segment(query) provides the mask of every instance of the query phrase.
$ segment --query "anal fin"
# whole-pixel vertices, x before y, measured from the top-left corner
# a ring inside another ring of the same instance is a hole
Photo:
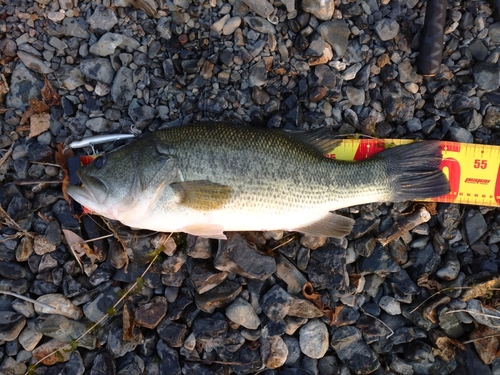
[[[337,238],[341,238],[349,234],[353,227],[355,221],[352,219],[341,215],[330,213],[328,215],[321,219],[313,223],[303,227],[298,228],[294,229],[299,232],[316,236],[324,236]]]
[[[227,239],[226,235],[223,232],[223,227],[219,225],[213,224],[200,224],[196,225],[187,226],[181,229],[181,231],[190,234],[206,238],[220,239],[225,240]]]

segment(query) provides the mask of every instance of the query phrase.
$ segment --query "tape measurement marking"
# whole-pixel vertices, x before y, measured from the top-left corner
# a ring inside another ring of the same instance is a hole
[[[443,141],[441,142],[442,156],[441,168],[449,180],[450,184],[450,193],[432,200],[438,202],[469,204],[487,206],[500,206],[500,146],[476,144],[471,144]],[[388,147],[405,144],[413,142],[413,140],[391,139],[346,139],[332,151],[333,157],[339,160],[362,160],[372,156]]]

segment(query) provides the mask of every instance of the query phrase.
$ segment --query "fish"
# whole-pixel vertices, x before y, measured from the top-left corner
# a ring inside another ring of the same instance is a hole
[[[355,220],[332,211],[351,206],[375,202],[396,202],[437,197],[449,193],[449,181],[440,168],[441,156],[440,141],[425,141],[389,148],[366,160],[354,162],[337,160],[324,156],[339,143],[326,129],[307,132],[292,132],[224,123],[211,123],[207,122],[171,127],[147,134],[111,152],[98,157],[76,172],[82,182],[82,186],[68,186],[67,191],[72,198],[91,211],[134,228],[165,232],[182,232],[207,238],[226,239],[225,232],[284,230],[319,236],[342,238],[351,232]]]

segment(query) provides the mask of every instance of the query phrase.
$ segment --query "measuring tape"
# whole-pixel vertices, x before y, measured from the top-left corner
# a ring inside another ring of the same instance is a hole
[[[449,179],[451,193],[431,200],[438,202],[478,205],[485,206],[500,206],[500,146],[473,144],[441,141],[442,157],[441,168]],[[396,139],[344,139],[328,156],[339,160],[356,161],[368,158],[379,152],[391,147],[410,143],[414,140]]]

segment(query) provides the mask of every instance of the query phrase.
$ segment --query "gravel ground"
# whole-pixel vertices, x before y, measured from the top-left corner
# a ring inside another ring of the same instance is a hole
[[[498,310],[500,215],[496,208],[447,204],[379,203],[343,209],[342,213],[357,220],[353,232],[341,241],[279,232],[233,234],[222,243],[176,233],[173,237],[128,228],[89,215],[76,220],[62,194],[61,149],[70,143],[89,136],[108,133],[136,134],[200,120],[222,120],[289,129],[329,128],[340,134],[361,133],[377,137],[436,139],[500,146],[500,17],[494,1],[449,1],[441,72],[436,77],[421,77],[415,68],[425,11],[425,1],[355,0],[311,0],[238,0],[222,1],[174,0],[98,1],[0,0],[0,204],[0,374],[8,374],[188,374],[500,374]],[[399,224],[406,229],[384,247],[386,233]],[[124,141],[95,146],[96,151],[109,151]],[[75,149],[75,155],[91,154],[92,148]],[[104,236],[84,247],[79,241]]]

